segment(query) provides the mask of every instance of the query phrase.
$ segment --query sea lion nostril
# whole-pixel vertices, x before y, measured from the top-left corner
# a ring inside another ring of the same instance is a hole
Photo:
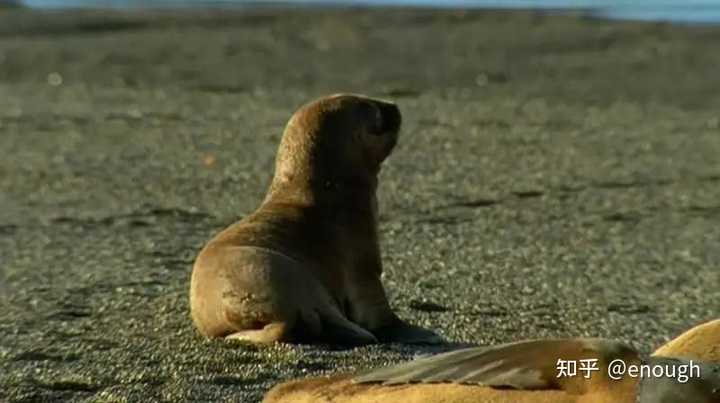
[[[399,109],[395,104],[388,103],[384,103],[380,105],[383,123],[382,124],[383,131],[387,132],[392,131],[396,131],[400,128],[401,122],[401,115]]]

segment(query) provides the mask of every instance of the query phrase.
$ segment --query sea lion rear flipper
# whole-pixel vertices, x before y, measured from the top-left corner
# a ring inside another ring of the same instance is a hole
[[[225,340],[237,340],[263,344],[268,344],[279,341],[284,341],[287,336],[287,324],[283,322],[275,322],[264,326],[262,329],[254,329],[239,331],[226,336]]]

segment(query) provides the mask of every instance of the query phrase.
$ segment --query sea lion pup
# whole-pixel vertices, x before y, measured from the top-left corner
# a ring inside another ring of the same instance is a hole
[[[479,347],[454,351],[372,371],[358,376],[348,375],[292,381],[278,385],[265,396],[264,403],[360,403],[383,402],[424,403],[683,403],[719,403],[720,397],[720,320],[716,320],[691,329],[659,349],[650,357],[644,357],[626,344],[602,339],[578,339],[532,340],[485,348]],[[559,372],[562,364],[558,360],[576,363],[577,376],[565,376]],[[629,376],[629,367],[646,365],[644,375]],[[625,373],[619,373],[617,359],[625,365]],[[659,367],[665,372],[652,374],[648,371]],[[582,371],[590,366],[598,370]],[[694,373],[689,358],[696,365]]]
[[[376,191],[381,164],[395,147],[401,123],[401,114],[396,104],[359,95],[341,94],[323,98],[302,106],[288,121],[277,152],[274,177],[264,201],[256,211],[218,234],[200,252],[194,264],[190,290],[191,315],[199,331],[207,337],[222,337],[258,343],[285,342],[326,343],[354,345],[379,342],[437,343],[443,340],[431,331],[405,323],[394,314],[389,305],[380,279],[382,268],[378,240]]]

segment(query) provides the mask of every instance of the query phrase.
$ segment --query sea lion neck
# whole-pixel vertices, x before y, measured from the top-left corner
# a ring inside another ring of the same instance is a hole
[[[376,210],[376,199],[377,177],[357,178],[359,177],[326,175],[318,176],[296,175],[276,175],[271,184],[266,197],[264,203],[286,203],[308,207],[329,207],[371,212]]]
[[[326,122],[324,126],[320,124],[321,116],[324,112],[319,103],[304,107],[294,114],[287,124],[278,148],[273,179],[264,202],[290,203],[300,206],[324,206],[345,209],[374,211],[376,204],[376,191],[380,164],[367,158],[365,149],[358,143],[352,128],[335,126]]]

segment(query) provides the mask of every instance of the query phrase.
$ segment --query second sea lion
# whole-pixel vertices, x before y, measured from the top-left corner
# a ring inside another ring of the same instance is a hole
[[[406,403],[660,403],[673,402],[720,403],[720,320],[714,320],[694,327],[663,346],[647,357],[624,343],[610,340],[585,338],[523,341],[496,346],[470,348],[453,351],[371,371],[360,375],[344,375],[294,380],[277,385],[267,393],[263,403],[368,403],[398,401]]]

